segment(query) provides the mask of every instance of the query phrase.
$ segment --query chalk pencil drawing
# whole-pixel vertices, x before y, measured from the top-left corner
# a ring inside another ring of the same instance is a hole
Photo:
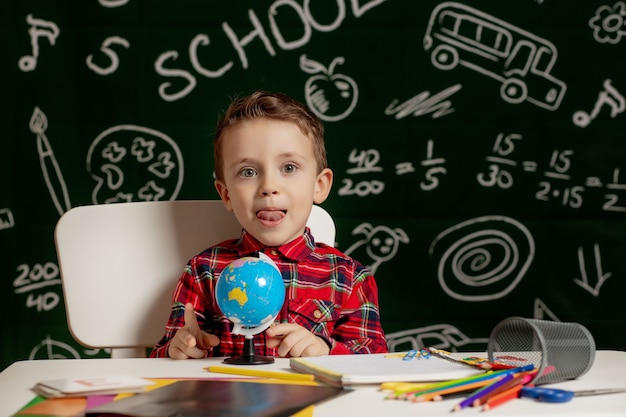
[[[48,121],[44,112],[39,109],[39,107],[35,107],[29,123],[29,127],[32,133],[36,134],[36,144],[41,168],[45,182],[51,197],[59,215],[70,209],[71,205],[66,184],[59,165],[45,132],[48,126]]]
[[[431,52],[431,63],[440,70],[451,70],[460,65],[501,82],[500,95],[505,102],[517,104],[527,101],[539,107],[552,111],[558,109],[566,91],[567,85],[550,74],[557,59],[558,52],[555,46],[549,41],[486,13],[466,5],[455,2],[443,2],[436,6],[432,11],[423,41],[424,50]]]
[[[499,299],[510,293],[525,275],[534,258],[535,250],[534,240],[529,230],[517,220],[504,216],[490,215],[475,218],[462,222],[447,229],[435,237],[429,248],[429,255],[437,265],[437,277],[442,289],[452,298],[464,301],[476,302]]]
[[[92,142],[87,155],[87,171],[96,182],[92,195],[93,204],[121,202],[143,201],[174,200],[177,196],[183,181],[184,174],[182,154],[177,144],[166,134],[150,128],[133,125],[118,125],[105,130]]]
[[[51,45],[54,46],[61,32],[56,23],[42,19],[34,18],[32,14],[27,14],[26,21],[30,26],[28,32],[30,37],[31,49],[31,55],[26,55],[21,57],[18,62],[18,67],[24,72],[29,72],[35,70],[37,66],[40,51],[39,46],[39,42],[40,38],[46,38]]]
[[[358,86],[354,79],[344,74],[335,72],[336,66],[345,62],[344,57],[336,57],[327,68],[322,64],[306,57],[303,53],[300,57],[300,69],[312,76],[307,79],[305,86],[305,100],[310,109],[321,119],[325,121],[338,121],[348,117],[357,105],[359,95]]]

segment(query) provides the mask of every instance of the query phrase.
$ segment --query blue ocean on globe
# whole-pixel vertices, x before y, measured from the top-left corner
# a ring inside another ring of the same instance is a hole
[[[285,286],[279,270],[270,258],[262,254],[266,258],[244,257],[233,261],[222,271],[215,288],[216,301],[223,314],[238,327],[254,328],[266,325],[273,321],[283,305],[285,296]]]

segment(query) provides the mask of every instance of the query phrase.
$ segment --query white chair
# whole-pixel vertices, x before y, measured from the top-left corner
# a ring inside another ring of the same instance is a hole
[[[169,314],[172,291],[188,260],[209,246],[240,235],[241,227],[232,213],[227,211],[220,200],[166,201],[121,203],[75,207],[66,212],[59,220],[55,229],[55,240],[68,324],[71,334],[79,344],[92,348],[111,348],[111,357],[146,357],[146,348],[153,346],[162,337]],[[335,226],[331,216],[319,206],[314,206],[308,224],[316,240],[334,246]]]

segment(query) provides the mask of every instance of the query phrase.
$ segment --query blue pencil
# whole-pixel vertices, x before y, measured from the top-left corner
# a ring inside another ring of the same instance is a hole
[[[534,365],[526,365],[526,366],[497,371],[483,373],[469,377],[441,382],[428,385],[416,390],[399,391],[395,392],[395,398],[404,398],[408,396],[414,397],[429,393],[435,393],[444,389],[460,386],[484,380],[499,379],[504,376],[510,374],[516,374],[520,372],[525,372],[534,369]]]
[[[495,381],[477,390],[471,395],[456,405],[451,411],[459,411],[468,406],[481,403],[486,398],[495,393],[499,392],[502,387],[509,387],[510,384],[522,384],[524,373],[522,372],[513,372],[507,374]]]

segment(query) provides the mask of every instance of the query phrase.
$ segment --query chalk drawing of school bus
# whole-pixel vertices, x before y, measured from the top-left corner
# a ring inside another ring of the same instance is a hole
[[[516,104],[526,101],[551,111],[558,108],[566,91],[566,84],[553,77],[550,73],[557,59],[557,50],[551,42],[478,10],[458,2],[445,2],[438,5],[431,14],[424,40],[424,49],[431,52],[431,61],[435,67],[444,70],[450,70],[461,65],[497,80],[501,83],[500,94],[505,101]]]

